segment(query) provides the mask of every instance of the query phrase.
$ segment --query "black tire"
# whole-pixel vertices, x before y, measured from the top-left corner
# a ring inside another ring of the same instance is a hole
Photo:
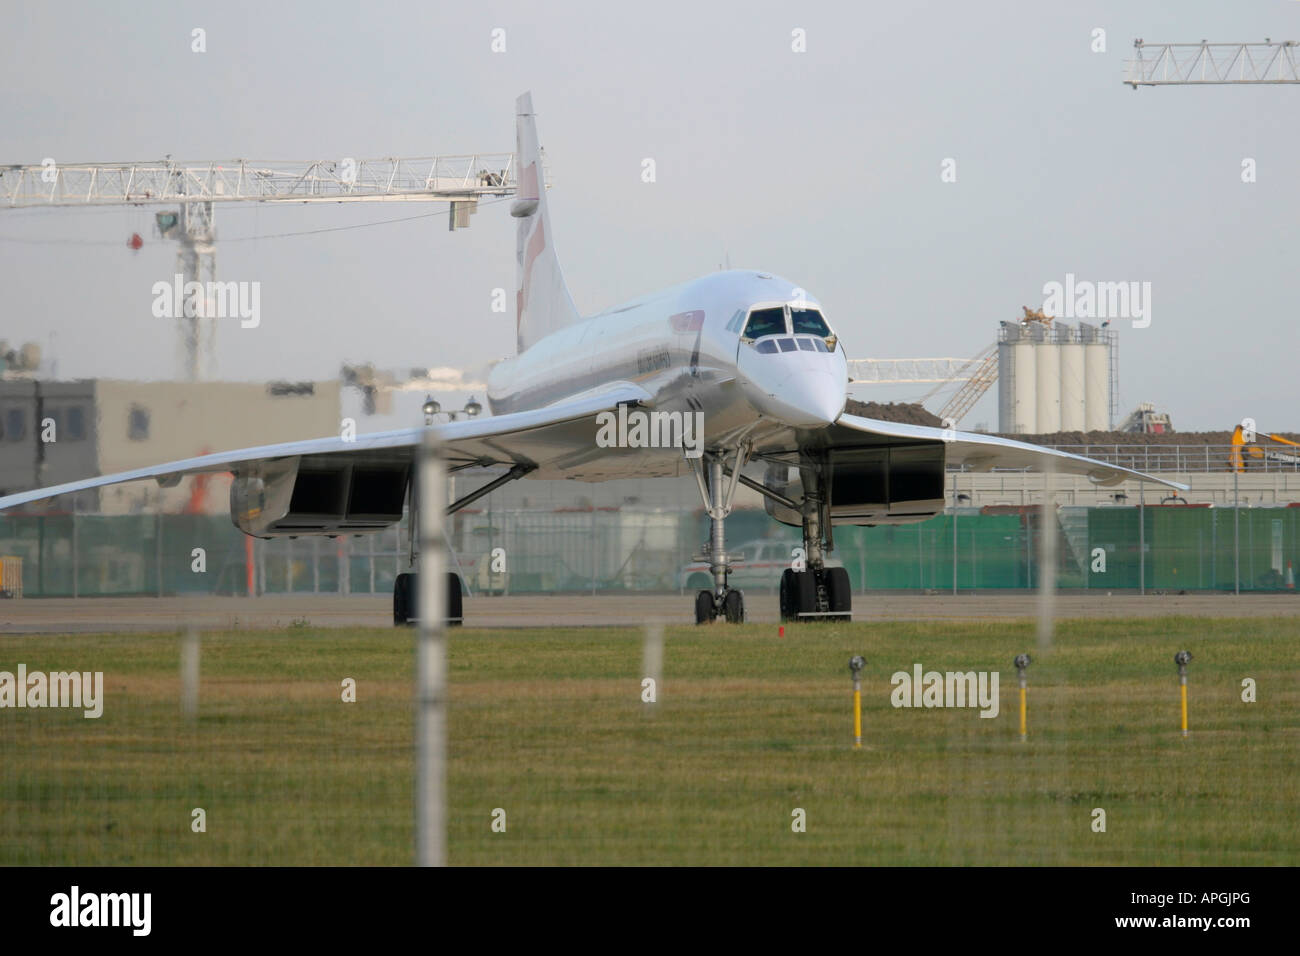
[[[396,577],[394,584],[393,599],[393,617],[395,626],[405,626],[412,623],[414,617],[412,604],[414,593],[413,583],[415,575],[411,573],[399,573]]]
[[[738,590],[730,590],[725,597],[723,607],[725,618],[728,623],[743,623],[745,619],[743,592]]]
[[[393,605],[394,626],[405,626],[415,624],[418,620],[417,598],[418,592],[418,573],[411,572],[397,574],[394,584]],[[446,618],[445,623],[449,626],[458,626],[462,623],[463,613],[463,599],[462,584],[458,574],[447,571]]]
[[[695,616],[697,624],[709,623],[713,620],[714,614],[713,594],[709,591],[701,591],[697,593],[695,604]]]
[[[447,626],[461,626],[463,617],[463,600],[462,585],[459,575],[455,572],[447,572]]]
[[[781,621],[793,620],[798,610],[795,604],[797,591],[794,581],[795,572],[788,568],[783,571],[780,581],[779,590],[779,611]]]
[[[787,568],[783,573],[781,581],[780,607],[782,620],[797,620],[800,612],[816,611],[816,584],[814,574],[808,571],[797,572]]]
[[[847,570],[843,567],[825,568],[824,577],[830,612],[848,617],[851,615],[852,598],[851,585]]]

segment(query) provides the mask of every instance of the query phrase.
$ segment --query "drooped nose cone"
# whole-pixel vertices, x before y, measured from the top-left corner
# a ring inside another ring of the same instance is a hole
[[[846,400],[847,368],[843,354],[801,351],[793,352],[761,353],[742,343],[738,366],[746,381],[746,393],[751,403],[762,413],[794,427],[816,428],[830,425],[842,414]]]
[[[814,369],[800,375],[792,376],[785,386],[786,399],[794,414],[787,420],[790,424],[812,427],[832,424],[842,414],[845,403],[845,386],[843,378],[838,380],[831,369]]]

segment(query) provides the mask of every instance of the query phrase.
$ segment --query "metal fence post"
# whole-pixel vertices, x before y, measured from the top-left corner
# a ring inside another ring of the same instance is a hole
[[[444,618],[447,605],[446,590],[448,584],[443,551],[443,509],[437,505],[445,493],[445,467],[438,450],[434,431],[427,429],[420,452],[418,479],[420,499],[432,505],[419,509],[418,530],[420,538],[416,612],[419,622],[416,649],[416,787],[415,792],[416,842],[416,865],[421,866],[445,866],[446,860],[445,791],[447,653]]]
[[[1145,482],[1139,482],[1139,570],[1140,594],[1145,595],[1145,535],[1144,504],[1144,494]]]
[[[156,566],[157,588],[157,596],[161,598],[163,595],[163,547],[162,543],[163,525],[163,514],[160,512],[156,514]]]
[[[1234,479],[1234,595],[1240,595],[1240,564],[1239,541],[1239,482],[1237,470],[1235,466],[1233,471]]]
[[[953,543],[952,556],[952,590],[953,596],[957,596],[958,588],[957,578],[958,572],[958,551],[957,518],[958,495],[957,488],[957,472],[953,471],[953,509],[951,530]]]

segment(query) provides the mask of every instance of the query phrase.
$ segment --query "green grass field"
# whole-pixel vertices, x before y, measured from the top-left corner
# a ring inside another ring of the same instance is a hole
[[[1211,620],[1062,621],[1053,651],[1039,655],[1030,623],[896,623],[791,626],[783,640],[767,625],[668,629],[657,704],[641,703],[642,636],[635,630],[455,631],[451,640],[449,861],[454,864],[1300,864],[1300,625],[1294,619]],[[209,633],[203,637],[201,716],[191,725],[179,718],[179,643],[175,634],[0,638],[0,670],[103,670],[107,689],[104,716],[94,721],[67,710],[0,710],[0,864],[409,864],[413,858],[413,634],[394,630],[347,632],[291,628],[274,632]],[[1000,670],[1000,715],[982,720],[974,710],[892,708],[889,675],[917,663],[929,670]],[[855,652],[865,655],[862,750],[853,750],[849,660]],[[1031,651],[1028,742],[1018,740],[1014,654]],[[1190,738],[1179,735],[1175,650],[1191,649]],[[357,680],[357,703],[341,701],[341,681]],[[1241,702],[1241,682],[1257,681],[1257,703]],[[206,811],[206,833],[191,832],[191,810]],[[506,833],[490,829],[495,808],[506,810]],[[792,832],[793,809],[806,812],[806,832]],[[1091,829],[1096,807],[1106,810],[1106,833]]]

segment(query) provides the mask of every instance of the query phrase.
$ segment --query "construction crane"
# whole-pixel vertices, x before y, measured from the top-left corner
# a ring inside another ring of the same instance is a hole
[[[392,410],[392,394],[402,392],[423,392],[431,402],[434,393],[486,392],[486,382],[476,377],[467,380],[462,370],[450,367],[416,368],[399,371],[376,369],[372,363],[359,364],[343,364],[340,375],[343,386],[355,388],[362,394],[364,415],[390,414]]]
[[[208,162],[163,161],[108,164],[53,164],[0,166],[0,208],[170,205],[176,210],[156,213],[155,223],[159,236],[178,241],[177,270],[187,290],[207,290],[203,301],[188,292],[183,311],[183,353],[186,376],[193,382],[205,376],[215,333],[213,302],[208,301],[216,279],[214,211],[218,204],[236,202],[300,203],[391,202],[446,202],[449,206],[448,229],[466,228],[480,198],[512,196],[516,186],[515,156],[510,152],[410,158],[318,160],[311,162],[255,162],[243,160]],[[139,236],[133,236],[129,247],[139,249]]]
[[[938,412],[939,418],[957,424],[998,380],[997,346],[995,342],[966,362],[957,373],[949,379],[941,382],[921,399],[922,404],[952,382],[961,381],[962,385]],[[1022,306],[1023,317],[1020,321],[1022,325],[1038,323],[1049,329],[1054,318],[1045,314],[1042,309],[1032,310],[1027,306]]]
[[[962,378],[964,368],[970,359],[958,357],[941,357],[937,358],[853,359],[848,361],[849,381],[854,384],[947,384]]]
[[[923,404],[947,386],[960,382],[960,387],[938,412],[940,418],[955,425],[963,418],[998,379],[997,344],[993,343],[971,358],[883,359],[850,360],[849,365],[850,381],[856,384],[935,384],[920,400]],[[1053,317],[1023,305],[1021,324],[1038,323],[1050,329]]]
[[[939,413],[941,418],[951,418],[954,423],[960,420],[997,379],[996,345],[991,345],[972,358],[855,359],[848,362],[850,383],[854,385],[897,384],[933,384],[933,388],[920,399],[923,403],[947,386],[961,382],[961,386]]]
[[[998,375],[997,356],[997,348],[995,344],[989,346],[967,362],[959,377],[965,377],[965,381],[938,413],[939,417],[948,425],[955,426],[997,380]],[[925,398],[929,397],[939,390],[940,386],[932,390]]]
[[[1134,41],[1135,58],[1126,62],[1125,82],[1135,90],[1140,86],[1197,85],[1259,85],[1300,83],[1300,73],[1297,69],[1297,41],[1231,42],[1167,43],[1149,44],[1139,38]]]

